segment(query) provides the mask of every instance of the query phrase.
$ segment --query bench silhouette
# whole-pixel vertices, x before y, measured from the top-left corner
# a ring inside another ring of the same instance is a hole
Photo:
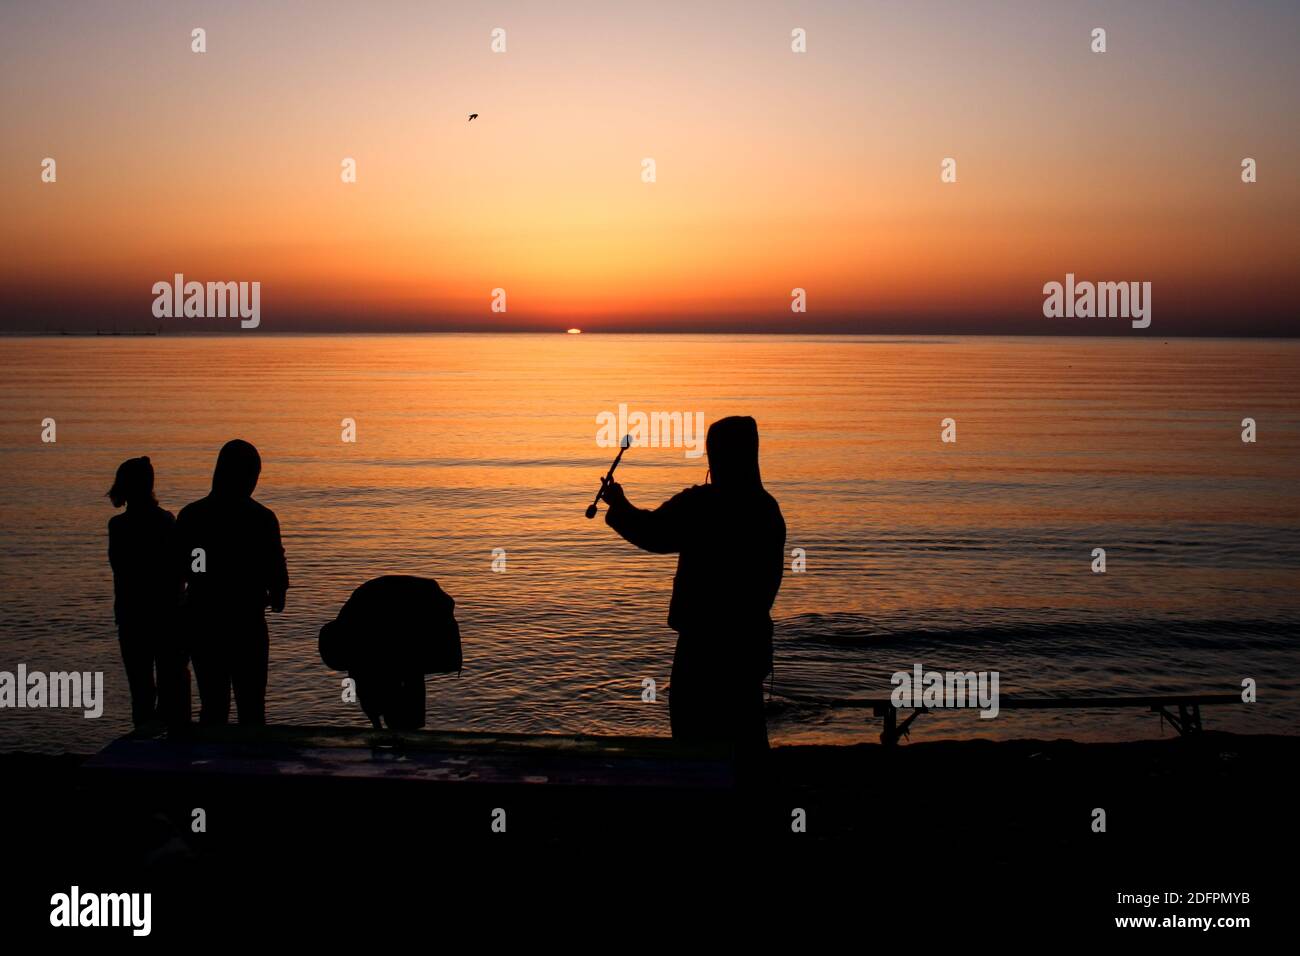
[[[1033,709],[1096,709],[1141,707],[1160,714],[1171,723],[1181,736],[1197,734],[1202,730],[1200,707],[1204,705],[1243,703],[1240,693],[1226,694],[1184,694],[1145,696],[1077,697],[1050,697],[1040,698],[999,695],[998,710]],[[908,734],[909,727],[920,715],[930,710],[954,709],[919,706],[911,708],[897,708],[890,698],[850,698],[818,699],[781,695],[797,701],[819,704],[837,709],[846,708],[871,709],[876,717],[884,717],[884,729],[880,736],[881,743],[887,746],[895,745],[899,738]],[[911,709],[912,713],[899,723],[898,714],[900,709]]]

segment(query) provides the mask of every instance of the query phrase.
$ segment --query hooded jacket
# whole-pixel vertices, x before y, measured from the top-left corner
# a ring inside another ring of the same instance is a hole
[[[707,642],[714,663],[734,673],[760,680],[772,670],[772,623],[770,611],[780,587],[783,572],[786,526],[777,502],[762,486],[758,458],[758,431],[754,418],[736,416],[719,420],[709,427],[706,442],[710,482],[680,492],[654,510],[644,510],[625,503],[608,507],[605,522],[633,545],[653,553],[679,553],[668,618],[669,626],[694,643]]]
[[[183,508],[176,521],[176,535],[186,582],[185,609],[226,617],[260,613],[268,605],[282,605],[289,584],[277,515],[251,497],[260,475],[260,458],[254,446],[241,440],[233,440],[222,447],[215,467],[210,495]],[[195,571],[193,550],[203,549],[205,570]]]

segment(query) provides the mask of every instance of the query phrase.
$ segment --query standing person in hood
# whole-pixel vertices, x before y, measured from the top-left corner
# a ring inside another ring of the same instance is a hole
[[[772,623],[770,611],[782,580],[786,529],[778,503],[762,486],[758,458],[758,430],[754,418],[736,416],[714,421],[707,433],[708,474],[705,484],[687,488],[653,510],[642,510],[629,503],[620,485],[611,481],[603,495],[608,504],[606,523],[633,545],[654,553],[679,553],[667,624],[679,633],[668,691],[673,740],[693,744],[725,744],[740,756],[751,756],[767,749],[762,681],[772,670]]]
[[[277,515],[251,497],[260,476],[261,460],[255,447],[239,438],[225,444],[218,455],[210,495],[183,508],[177,520],[177,534],[187,587],[183,611],[190,636],[192,659],[201,700],[200,723],[228,723],[232,687],[240,724],[264,724],[269,645],[265,607],[282,612],[289,583]]]

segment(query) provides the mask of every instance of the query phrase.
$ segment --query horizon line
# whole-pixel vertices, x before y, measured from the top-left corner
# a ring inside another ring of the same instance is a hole
[[[132,329],[113,331],[76,329],[42,330],[0,330],[0,338],[190,338],[272,336],[283,337],[301,336],[394,335],[567,335],[573,338],[584,336],[623,336],[638,335],[689,336],[695,335],[875,338],[901,339],[916,338],[968,338],[972,337],[1090,339],[1231,339],[1290,340],[1300,338],[1300,332],[1285,334],[1272,331],[1248,332],[1189,332],[1172,331],[1158,335],[1140,334],[1121,329],[1111,332],[1066,333],[1062,332],[944,331],[875,332],[848,330],[791,330],[764,328],[744,329],[654,329],[581,330],[576,334],[557,327],[547,329],[527,328],[483,329],[373,329],[337,328],[269,330],[255,329],[153,331],[145,329]]]

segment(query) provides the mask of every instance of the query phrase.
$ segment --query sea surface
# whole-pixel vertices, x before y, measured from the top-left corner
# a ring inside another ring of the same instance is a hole
[[[1258,702],[1205,710],[1206,728],[1295,734],[1300,718],[1300,595],[1300,341],[1250,340],[564,335],[271,336],[252,332],[224,337],[0,338],[0,669],[103,671],[107,702],[101,719],[58,710],[0,710],[0,749],[90,752],[129,729],[129,700],[113,624],[105,492],[121,459],[147,453],[156,465],[159,499],[173,511],[206,493],[217,449],[233,436],[253,441],[265,460],[257,497],[280,515],[292,583],[285,613],[271,616],[270,722],[363,725],[359,708],[341,700],[341,677],[319,661],[316,634],[360,582],[385,572],[433,575],[456,600],[466,656],[463,674],[429,678],[429,725],[451,730],[667,734],[666,695],[674,638],[665,621],[675,558],[639,553],[584,513],[615,450],[597,444],[598,414],[628,411],[755,415],[761,428],[763,477],[789,524],[788,550],[803,549],[806,570],[787,573],[776,606],[776,666],[770,689],[770,729],[775,742],[873,741],[880,728],[870,712],[825,707],[819,699],[887,696],[895,670],[997,670],[1002,694],[1040,695],[1237,692],[1246,678],[1258,683]],[[1135,710],[925,714],[911,737],[1134,739],[1173,734],[1157,715]],[[649,507],[705,477],[706,463],[685,447],[632,447],[618,472],[632,502]],[[1257,422],[1258,441],[1242,442],[1242,419]],[[343,418],[356,420],[356,443],[341,441]],[[57,442],[41,441],[44,418],[56,420]],[[956,442],[940,441],[944,418],[956,421]],[[1105,548],[1106,573],[1093,573],[1093,549]],[[644,679],[656,681],[657,701],[642,701]],[[505,570],[493,571],[494,549],[505,549]]]

